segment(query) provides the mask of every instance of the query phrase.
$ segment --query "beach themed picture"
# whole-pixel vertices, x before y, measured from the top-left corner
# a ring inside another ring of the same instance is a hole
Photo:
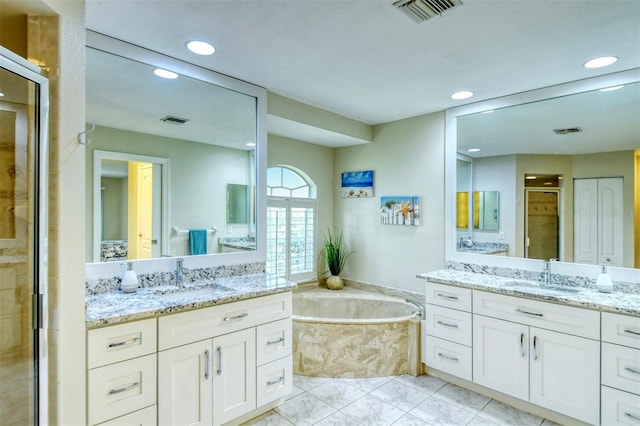
[[[341,182],[342,196],[346,198],[356,198],[373,197],[373,171],[358,171],[356,172],[344,172],[341,176]]]
[[[382,224],[406,225],[413,226],[418,226],[420,221],[420,213],[419,196],[388,196],[380,198],[380,220]]]

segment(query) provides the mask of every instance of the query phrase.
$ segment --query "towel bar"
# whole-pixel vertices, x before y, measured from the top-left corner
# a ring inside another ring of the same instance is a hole
[[[185,234],[189,232],[189,229],[181,229],[177,226],[173,226],[172,229],[173,231],[176,235],[181,234]],[[215,226],[213,226],[207,229],[207,233],[208,233],[212,234],[217,233],[217,227]]]

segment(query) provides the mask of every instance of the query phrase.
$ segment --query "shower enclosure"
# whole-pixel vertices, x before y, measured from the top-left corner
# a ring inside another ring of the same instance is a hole
[[[0,424],[47,424],[47,343],[46,339],[47,239],[47,159],[48,81],[38,67],[0,46]]]

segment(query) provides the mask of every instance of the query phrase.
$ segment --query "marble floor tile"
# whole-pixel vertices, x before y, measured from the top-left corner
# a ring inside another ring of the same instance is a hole
[[[367,393],[371,392],[381,386],[395,378],[395,376],[390,377],[367,378],[353,379],[335,379],[343,381],[352,385]]]
[[[305,391],[307,391],[317,386],[332,379],[328,378],[298,375],[293,375],[293,385],[296,386]]]
[[[350,384],[343,381],[332,380],[319,385],[308,392],[336,409],[340,409],[360,398],[367,394],[365,392]]]
[[[394,423],[393,424],[392,426],[431,426],[428,423],[421,419],[410,414],[406,414]]]
[[[462,408],[477,412],[483,409],[491,400],[491,398],[463,388],[450,383],[448,383],[434,394],[433,397],[436,398],[441,399],[451,404],[456,405]]]
[[[401,375],[394,379],[395,380],[408,385],[419,389],[430,394],[434,393],[447,384],[447,382],[435,377],[427,375],[422,375],[417,377],[409,375]]]
[[[292,392],[284,397],[286,398],[284,399],[288,400],[293,398],[305,392],[303,389],[295,385],[293,386],[292,387]]]
[[[360,423],[343,413],[339,411],[330,415],[319,422],[314,425],[316,426],[361,426],[361,423]]]
[[[476,416],[466,425],[469,426],[500,426],[499,424],[487,419],[480,416]]]
[[[293,424],[277,413],[273,410],[266,413],[251,420],[242,425],[249,426],[292,426]]]
[[[420,403],[430,396],[430,394],[419,389],[408,385],[396,380],[392,380],[371,392],[371,395],[376,397],[404,411],[408,412]]]
[[[342,409],[342,412],[364,425],[379,426],[384,426],[392,424],[405,414],[404,411],[368,394]]]
[[[306,392],[287,401],[283,404],[275,408],[276,412],[290,422],[297,426],[313,425],[328,416],[337,411],[337,410],[307,392]]]
[[[479,416],[501,425],[517,426],[538,426],[542,424],[543,419],[539,417],[503,403],[495,400],[493,400],[477,415]]]
[[[409,413],[427,422],[432,425],[465,425],[475,416],[474,412],[463,409],[455,405],[450,404],[440,399],[430,397],[418,405]]]

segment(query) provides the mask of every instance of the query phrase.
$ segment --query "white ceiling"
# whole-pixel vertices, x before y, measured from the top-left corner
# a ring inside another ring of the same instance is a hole
[[[87,0],[86,17],[87,28],[262,86],[275,93],[370,124],[381,123],[441,110],[462,104],[613,72],[640,67],[640,0],[463,0],[463,5],[422,23],[415,23],[393,6],[390,0]],[[216,55],[200,58],[187,51],[184,44],[189,39],[206,39],[216,46]],[[588,70],[581,66],[587,59],[612,54],[621,58],[617,63],[604,69]],[[477,96],[467,101],[452,101],[448,95],[457,90],[472,90]]]

